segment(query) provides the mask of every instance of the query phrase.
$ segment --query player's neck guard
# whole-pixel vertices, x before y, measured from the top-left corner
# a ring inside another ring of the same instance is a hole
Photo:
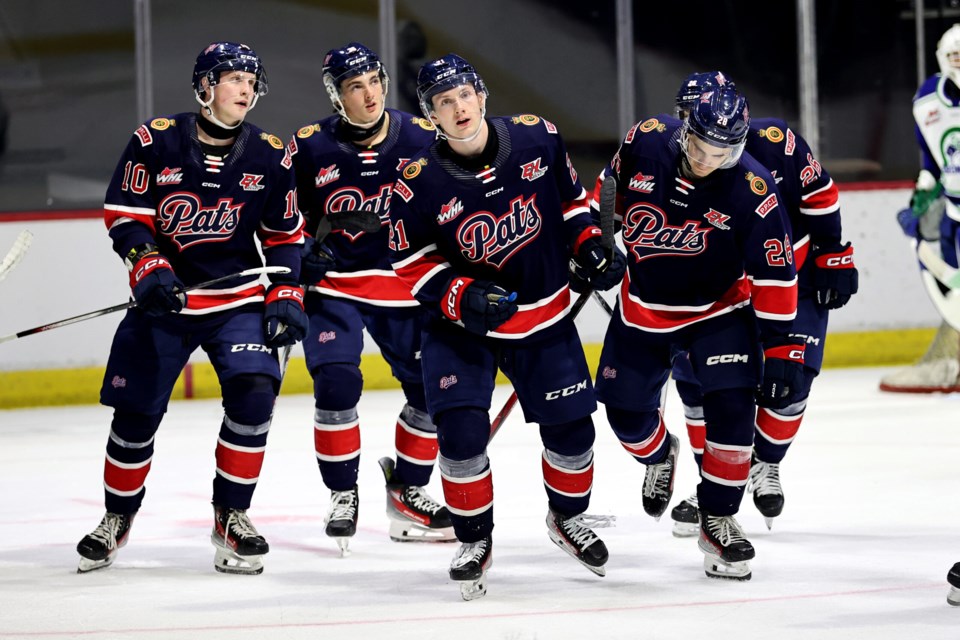
[[[342,115],[337,131],[337,137],[343,141],[347,142],[356,143],[375,137],[379,134],[385,124],[387,115],[385,109],[381,114],[379,119],[372,125],[366,128],[361,127],[353,123]]]
[[[208,136],[214,139],[221,140],[231,139],[237,136],[239,132],[238,130],[242,122],[231,128],[224,125],[217,120],[212,114],[205,115],[202,109],[197,118],[197,123],[200,129]]]

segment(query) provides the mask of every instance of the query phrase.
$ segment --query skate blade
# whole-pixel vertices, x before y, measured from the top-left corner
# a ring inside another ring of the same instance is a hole
[[[395,519],[391,519],[389,534],[392,541],[397,542],[416,542],[439,543],[453,542],[457,541],[453,528],[449,527],[434,529],[406,520],[401,521]]]
[[[768,530],[768,531],[772,530],[772,526],[774,521],[774,517],[764,517],[764,521]]]
[[[113,563],[116,554],[115,552],[100,560],[93,560],[81,557],[78,564],[77,573],[79,574],[86,573],[108,567]]]
[[[463,581],[459,581],[461,596],[464,601],[470,601],[478,599],[486,595],[487,590],[485,576],[477,580]]]
[[[704,570],[707,577],[717,579],[739,581],[749,581],[752,576],[748,561],[728,563],[713,557],[705,556],[704,561]]]
[[[339,549],[340,554],[339,558],[346,558],[351,556],[351,551],[349,547],[351,537],[343,536],[339,537],[334,537]]]
[[[245,575],[260,575],[263,571],[263,566],[262,555],[241,556],[237,554],[230,549],[225,548],[215,543],[216,551],[214,563],[215,570],[221,573]]]
[[[551,540],[557,546],[580,564],[596,575],[602,577],[606,576],[605,566],[596,567],[588,564],[576,555],[576,553],[567,546],[562,539],[558,538],[553,532],[554,531],[548,529],[548,533]]]
[[[700,527],[699,523],[686,523],[674,521],[672,532],[673,537],[684,538],[698,536],[700,531]]]
[[[947,596],[947,601],[949,605],[956,606],[960,606],[960,589],[955,587],[951,587],[950,591]]]

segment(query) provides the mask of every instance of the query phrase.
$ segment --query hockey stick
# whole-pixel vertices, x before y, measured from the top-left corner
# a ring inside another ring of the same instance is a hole
[[[917,256],[922,265],[941,283],[945,286],[951,289],[955,289],[960,288],[960,271],[946,263],[934,248],[933,243],[920,240],[917,247]]]
[[[0,337],[0,344],[27,336],[73,324],[137,306],[135,299],[127,302],[76,316],[5,336]],[[265,274],[278,274],[289,273],[290,268],[279,266],[253,268],[213,279],[194,285],[187,286],[176,293],[183,293],[198,289],[202,289],[226,281],[249,276]]]
[[[13,245],[7,254],[0,263],[0,281],[2,281],[17,265],[22,259],[26,253],[32,241],[32,233],[28,230],[23,230],[17,237]]]
[[[613,256],[615,239],[614,220],[616,201],[616,181],[612,174],[604,179],[600,189],[599,214],[599,224],[601,231],[601,236],[600,241],[606,253],[608,260],[612,260]]]
[[[496,416],[491,422],[490,434],[488,442],[492,440],[500,429],[515,407],[518,401],[517,393],[514,389],[505,403]],[[571,310],[571,319],[575,319],[591,295],[591,291],[584,291],[575,302]]]

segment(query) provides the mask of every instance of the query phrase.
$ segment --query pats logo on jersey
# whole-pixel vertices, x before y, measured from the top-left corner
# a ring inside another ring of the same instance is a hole
[[[629,251],[633,253],[637,261],[658,256],[695,255],[702,253],[707,247],[707,237],[711,230],[701,227],[698,221],[686,220],[681,228],[667,223],[667,216],[665,212],[652,204],[643,202],[632,205],[624,215],[624,225],[622,235],[625,244]]]
[[[462,203],[455,197],[447,203],[441,206],[440,212],[437,218],[438,224],[444,224],[454,219],[462,213],[464,208]]]
[[[439,384],[440,388],[445,390],[449,388],[458,383],[458,379],[456,375],[452,374],[449,376],[445,376],[440,379]]]
[[[368,211],[377,214],[381,222],[381,226],[388,223],[389,203],[393,193],[394,185],[388,182],[379,186],[376,191],[370,195],[358,186],[344,185],[334,190],[324,198],[323,209],[329,213],[351,211]],[[345,229],[340,229],[336,232],[352,241],[368,233],[364,231],[349,231]]]
[[[521,178],[531,182],[545,175],[549,167],[541,167],[541,162],[542,158],[539,157],[528,163],[521,165]]]
[[[543,225],[543,217],[536,205],[536,194],[527,199],[521,195],[510,202],[510,210],[500,217],[488,211],[472,212],[457,229],[456,237],[462,257],[473,263],[483,263],[500,269],[514,254],[537,237]]]
[[[643,193],[651,193],[655,186],[654,176],[650,175],[646,175],[641,172],[630,179],[628,185],[628,189]]]
[[[321,331],[318,336],[318,343],[325,343],[336,339],[336,331]]]
[[[173,185],[178,184],[183,180],[182,168],[179,167],[170,169],[172,168],[167,167],[162,170],[161,173],[157,175],[155,180],[158,185]]]
[[[199,197],[192,193],[182,191],[169,195],[160,201],[156,214],[159,230],[182,250],[193,245],[210,242],[221,242],[230,240],[239,225],[239,219],[244,203],[234,203],[232,198],[219,198],[215,206],[203,207]]]
[[[264,185],[260,184],[264,176],[261,174],[252,174],[244,173],[242,178],[238,184],[246,191],[258,191],[264,189]]]
[[[340,177],[340,172],[338,167],[334,164],[325,168],[321,168],[314,180],[317,188],[324,186],[339,179]]]
[[[721,230],[728,230],[731,228],[724,223],[730,219],[730,216],[724,214],[711,208],[703,217],[712,225]]]

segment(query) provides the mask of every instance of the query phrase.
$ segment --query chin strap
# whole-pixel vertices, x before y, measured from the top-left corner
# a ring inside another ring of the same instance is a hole
[[[240,127],[242,121],[233,126],[229,126],[218,119],[214,114],[210,106],[214,100],[215,84],[206,88],[210,95],[209,99],[205,101],[201,98],[199,92],[195,92],[195,99],[201,106],[205,118],[217,126],[227,130],[234,130]],[[258,93],[254,92],[248,111],[254,108],[259,97]]]

